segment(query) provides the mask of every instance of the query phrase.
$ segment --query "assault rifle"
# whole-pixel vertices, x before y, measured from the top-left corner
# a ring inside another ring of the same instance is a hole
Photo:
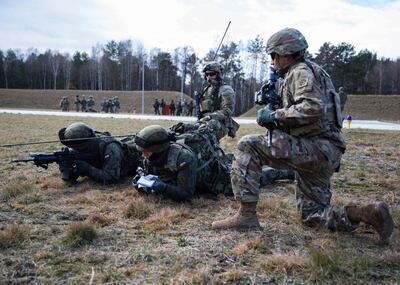
[[[82,153],[71,150],[67,147],[63,147],[60,151],[56,151],[52,153],[29,153],[30,158],[26,159],[16,160],[12,160],[11,163],[25,162],[23,163],[31,162],[38,167],[43,167],[41,168],[47,169],[49,164],[56,162],[60,167],[61,174],[61,178],[66,181],[74,181],[77,179],[77,175],[73,172],[76,168],[75,161],[77,160],[88,161],[92,160],[96,158],[96,154],[92,153]]]
[[[279,75],[278,75],[273,67],[274,66],[269,66],[267,81],[261,88],[258,92],[255,92],[255,103],[259,105],[269,105],[272,110],[275,110],[275,106],[280,103],[280,98],[276,91],[275,85],[278,79],[279,79]],[[269,131],[268,134],[268,147],[271,147],[272,143],[272,138],[273,126],[272,125],[267,127]]]

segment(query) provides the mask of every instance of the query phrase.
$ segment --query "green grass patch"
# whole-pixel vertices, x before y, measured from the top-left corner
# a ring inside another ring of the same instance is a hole
[[[79,247],[88,244],[92,243],[98,236],[99,234],[97,229],[95,225],[89,223],[81,222],[82,223],[77,223],[71,224],[66,235],[62,238],[62,244],[67,247]]]
[[[19,183],[15,184],[7,185],[0,193],[0,201],[6,202],[20,195],[32,192],[34,191],[36,187],[34,184],[30,183]]]

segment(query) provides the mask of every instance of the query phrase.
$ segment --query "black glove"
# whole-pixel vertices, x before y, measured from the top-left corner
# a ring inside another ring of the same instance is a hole
[[[141,177],[141,176],[142,175],[138,174],[134,176],[132,180],[132,186],[133,186],[138,189],[138,182]]]
[[[85,175],[89,174],[90,169],[92,166],[88,163],[84,161],[78,160],[77,159],[74,163],[74,172],[79,175]]]
[[[162,193],[166,190],[167,186],[167,184],[163,182],[160,178],[156,177],[152,177],[154,178],[150,179],[154,181],[154,183],[151,188],[156,194],[158,194]]]

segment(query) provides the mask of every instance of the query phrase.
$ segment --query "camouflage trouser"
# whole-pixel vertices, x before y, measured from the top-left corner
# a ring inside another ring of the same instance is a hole
[[[297,138],[278,130],[274,130],[272,140],[272,146],[268,148],[268,135],[251,135],[243,137],[238,144],[238,150],[233,163],[231,178],[233,191],[237,200],[247,203],[258,201],[262,169],[263,165],[267,165],[276,169],[284,169],[296,171],[297,184],[296,193],[297,207],[305,224],[312,226],[318,224],[322,224],[333,230],[341,230],[345,231],[354,230],[354,226],[349,222],[344,207],[331,205],[330,178],[339,166],[342,154],[340,150],[328,141],[318,138],[313,139]]]

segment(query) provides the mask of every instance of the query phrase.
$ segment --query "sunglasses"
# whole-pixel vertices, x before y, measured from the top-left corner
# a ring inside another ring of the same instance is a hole
[[[216,74],[216,72],[206,72],[205,75],[208,76],[215,76]]]
[[[275,59],[278,55],[278,54],[274,52],[270,54],[272,60],[276,60]]]

